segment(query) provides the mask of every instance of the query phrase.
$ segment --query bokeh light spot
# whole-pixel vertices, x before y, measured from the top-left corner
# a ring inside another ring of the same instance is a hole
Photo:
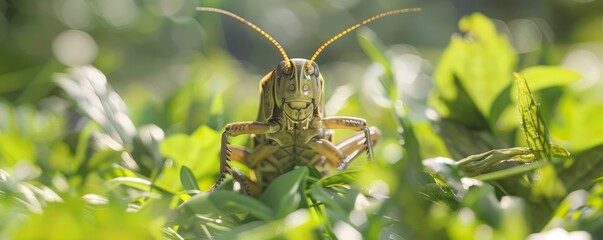
[[[121,30],[125,29],[129,27],[134,24],[137,19],[138,15],[138,6],[131,0],[102,0],[104,1],[99,1],[100,9],[102,15],[107,22],[116,29]]]
[[[59,34],[54,40],[52,44],[52,50],[56,58],[62,63],[69,66],[78,66],[90,64],[96,58],[98,51],[98,47],[95,41],[88,33],[77,30],[68,30]]]
[[[92,13],[89,7],[85,1],[77,0],[66,0],[55,2],[54,10],[57,17],[63,24],[73,29],[83,29],[89,26],[91,22]]]

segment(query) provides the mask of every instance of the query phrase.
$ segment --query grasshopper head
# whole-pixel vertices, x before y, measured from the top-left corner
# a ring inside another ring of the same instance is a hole
[[[312,62],[310,65],[308,59],[295,58],[290,60],[289,64],[285,61],[281,62],[276,69],[275,84],[274,91],[275,101],[278,107],[282,109],[286,118],[291,121],[296,122],[300,122],[306,120],[311,116],[318,105],[322,92],[322,84],[317,63]]]
[[[279,51],[283,57],[284,61],[279,64],[275,71],[275,82],[273,88],[274,102],[284,112],[284,116],[291,122],[298,123],[309,119],[316,110],[321,114],[322,108],[323,81],[317,65],[314,61],[323,50],[330,44],[359,27],[381,18],[387,16],[408,12],[416,12],[422,10],[419,8],[406,8],[393,10],[380,13],[348,28],[337,34],[328,40],[319,47],[309,60],[299,58],[289,59],[282,46],[270,35],[254,24],[233,13],[221,9],[206,7],[198,7],[197,11],[215,12],[229,16],[245,24],[262,35],[271,42]]]

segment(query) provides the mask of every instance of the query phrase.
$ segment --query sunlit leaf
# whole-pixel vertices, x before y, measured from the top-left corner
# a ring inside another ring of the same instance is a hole
[[[174,165],[165,169],[163,177],[158,180],[161,184],[168,186],[181,187],[176,185],[179,183],[180,166],[185,165],[190,169],[197,178],[200,189],[207,189],[214,183],[218,176],[219,169],[220,133],[207,126],[203,125],[198,128],[192,135],[180,134],[175,134],[167,137],[159,146],[162,155],[172,160]],[[235,145],[237,138],[232,141]]]
[[[259,219],[266,220],[274,219],[276,217],[276,213],[270,208],[259,200],[236,192],[224,191],[218,191],[210,193],[201,193],[194,196],[178,207],[180,210],[189,209],[196,214],[222,214],[220,215],[230,214],[247,213]]]
[[[5,167],[10,166],[21,160],[31,161],[35,160],[35,155],[34,144],[30,141],[22,136],[15,134],[7,134],[0,131],[0,159],[3,161],[0,161],[0,165]]]
[[[280,239],[303,240],[324,239],[319,237],[317,230],[324,226],[325,223],[318,218],[312,218],[310,212],[305,209],[300,209],[286,216],[285,218],[274,221],[266,222],[260,222],[258,221],[247,223],[237,227],[226,233],[217,237],[216,239],[269,239]]]
[[[372,61],[380,64],[385,69],[384,74],[380,76],[379,80],[391,103],[392,114],[398,125],[399,133],[404,142],[400,142],[405,152],[405,154],[414,166],[419,167],[421,158],[420,155],[421,153],[419,143],[415,134],[412,121],[408,118],[408,107],[399,98],[398,88],[394,79],[394,73],[390,61],[387,57],[381,40],[370,30],[363,30],[358,35],[358,40],[362,48]]]
[[[302,202],[305,188],[305,182],[309,172],[307,167],[300,167],[276,178],[268,187],[260,197],[260,200],[265,204],[273,207],[278,217],[283,217],[292,212],[299,207]]]
[[[184,165],[183,165],[180,170],[180,179],[184,189],[190,191],[199,190],[199,188],[195,177],[193,173],[189,168]]]
[[[317,183],[327,188],[331,186],[338,186],[351,183],[352,182],[356,179],[358,175],[359,169],[351,169],[349,170],[341,171],[320,179]]]
[[[548,130],[543,119],[539,108],[539,104],[534,100],[526,80],[522,75],[515,73],[514,76],[515,76],[518,94],[518,108],[521,118],[524,133],[526,137],[527,144],[537,157],[539,160],[549,160],[551,155],[551,146],[549,141]]]
[[[500,94],[511,82],[509,75],[517,63],[517,58],[506,36],[498,34],[493,22],[482,14],[476,13],[463,17],[459,22],[459,29],[466,34],[452,36],[450,42],[438,64],[434,77],[436,90],[432,103],[436,106],[436,110],[445,117],[465,106],[445,107],[440,101],[457,99],[457,89],[454,85],[455,78],[459,80],[466,90],[469,97],[475,104],[480,113],[492,124],[496,119],[490,119],[490,109],[495,100]]]
[[[568,194],[558,206],[554,213],[554,221],[549,222],[545,229],[549,229],[558,226],[562,226],[571,229],[576,229],[574,228],[589,230],[600,229],[603,225],[600,220],[603,216],[603,185],[599,184],[595,184],[589,191],[582,189],[574,191]]]
[[[603,111],[603,103],[595,100],[580,100],[579,96],[569,95],[564,95],[560,101],[559,108],[557,112],[558,116],[553,121],[551,125],[551,131],[556,137],[566,141],[570,144],[572,151],[582,151],[599,145],[603,143],[603,124],[599,124],[603,121],[603,114],[599,114]]]
[[[574,71],[562,67],[556,66],[534,66],[522,70],[520,73],[523,77],[529,81],[529,86],[532,91],[537,91],[545,88],[565,85],[578,80],[582,77]]]

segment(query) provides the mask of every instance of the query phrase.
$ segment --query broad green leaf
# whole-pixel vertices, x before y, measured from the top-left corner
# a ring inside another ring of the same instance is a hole
[[[487,120],[478,108],[475,101],[471,99],[467,90],[460,80],[460,79],[454,77],[454,87],[457,91],[456,98],[452,99],[442,99],[443,104],[449,109],[454,109],[454,111],[449,112],[449,114],[443,117],[447,120],[466,126],[474,130],[489,130],[489,126]]]
[[[582,77],[577,73],[569,69],[557,66],[533,66],[535,67],[530,67],[523,70],[520,73],[523,77],[529,81],[529,84],[532,91],[537,91],[545,88],[557,86],[561,86],[575,81],[580,79]]]
[[[275,210],[278,217],[284,217],[299,207],[302,202],[303,197],[305,197],[304,193],[305,189],[306,178],[309,172],[307,167],[300,167],[295,169],[276,178],[268,187],[260,197],[260,200],[265,204],[272,207]]]
[[[434,76],[435,84],[435,94],[431,99],[437,110],[444,117],[466,106],[445,107],[440,101],[456,99],[458,92],[454,82],[455,78],[459,80],[466,90],[470,99],[474,102],[481,114],[486,117],[491,125],[496,119],[490,119],[490,110],[495,100],[506,87],[510,84],[511,80],[509,76],[516,64],[517,58],[506,36],[498,35],[493,22],[479,12],[463,17],[459,22],[460,31],[467,33],[462,37],[456,34],[452,37],[449,44],[441,58]]]
[[[195,177],[193,173],[189,168],[184,165],[183,165],[180,170],[180,179],[183,186],[185,190],[192,191],[199,190],[199,188]]]
[[[493,149],[506,148],[509,146],[497,136],[493,135],[491,132],[472,128],[462,124],[446,119],[442,119],[436,123],[437,125],[440,136],[445,143],[450,155],[455,159],[461,159],[471,155],[482,153]]]
[[[537,157],[540,160],[550,160],[551,154],[551,146],[549,141],[548,130],[540,112],[539,105],[533,98],[529,87],[525,78],[518,73],[514,73],[515,76],[518,94],[518,110],[520,114],[524,133],[526,137],[527,144]]]
[[[276,216],[275,212],[265,204],[256,199],[236,192],[224,191],[217,191],[215,192],[198,194],[192,197],[187,201],[178,207],[181,210],[188,209],[192,210],[195,214],[217,214],[221,215],[232,214],[247,213],[259,219],[266,220],[274,219]]]
[[[569,191],[573,191],[579,189],[584,188],[591,184],[593,180],[603,176],[603,144],[572,155],[573,161],[570,166],[559,170],[558,175],[561,180]]]
[[[581,100],[577,97],[566,95],[561,98],[558,112],[557,110],[558,117],[553,120],[551,127],[551,131],[555,137],[566,141],[571,147],[572,152],[585,150],[599,145],[603,143],[603,113],[603,103],[592,100]]]
[[[165,169],[163,175],[159,180],[163,185],[177,187],[181,187],[179,183],[180,166],[186,165],[198,179],[199,186],[203,189],[209,188],[217,178],[219,170],[220,133],[204,125],[198,128],[192,135],[180,134],[175,134],[167,137],[159,146],[162,155],[174,161],[174,165]]]

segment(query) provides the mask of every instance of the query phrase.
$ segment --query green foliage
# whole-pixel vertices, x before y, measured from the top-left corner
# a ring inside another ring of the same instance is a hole
[[[448,47],[444,52],[434,76],[436,86],[433,100],[437,110],[444,116],[454,113],[458,104],[454,110],[449,107],[445,107],[441,101],[449,101],[465,97],[474,103],[478,111],[475,115],[480,114],[486,118],[490,124],[497,119],[496,110],[494,109],[497,98],[511,82],[509,74],[516,65],[517,58],[507,38],[497,34],[494,24],[481,14],[476,13],[463,17],[459,22],[459,27],[461,31],[465,32],[465,36],[454,35],[451,39]],[[461,96],[465,93],[457,91],[459,83],[466,92],[467,96]]]
[[[347,169],[322,176],[313,166],[299,166],[279,177],[257,198],[240,194],[238,183],[229,177],[216,191],[206,192],[218,177],[221,129],[226,121],[252,120],[256,110],[235,89],[247,83],[233,79],[250,77],[233,66],[235,62],[224,53],[212,53],[214,61],[194,59],[196,70],[190,73],[190,79],[152,108],[158,124],[137,125],[148,122],[148,109],[132,109],[110,85],[102,71],[90,66],[73,68],[53,78],[63,97],[48,97],[37,106],[0,102],[0,239],[338,239],[472,239],[480,237],[499,239],[517,239],[560,232],[567,235],[587,234],[594,238],[603,236],[603,131],[600,102],[592,102],[567,87],[582,77],[563,67],[521,62],[506,36],[498,33],[494,23],[484,15],[477,13],[462,18],[458,25],[464,35],[454,35],[435,69],[433,90],[427,98],[434,109],[431,116],[417,119],[411,115],[414,106],[424,100],[409,101],[397,71],[399,54],[366,29],[359,32],[358,41],[368,58],[383,70],[370,84],[383,88],[388,104],[385,109],[373,109],[376,116],[369,116],[359,95],[353,95],[345,107],[353,116],[364,117],[383,130],[383,135],[375,149],[377,165],[365,167],[358,159]],[[248,146],[248,137],[232,138],[232,145]],[[244,165],[232,162],[237,171],[248,171]],[[133,105],[142,108],[150,107],[141,101]],[[231,95],[241,102],[231,102]]]

